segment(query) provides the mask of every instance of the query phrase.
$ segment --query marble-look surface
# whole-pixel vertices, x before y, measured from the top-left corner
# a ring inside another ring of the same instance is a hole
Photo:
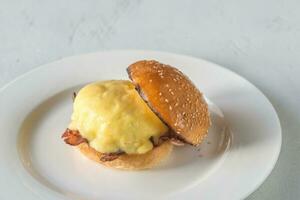
[[[38,66],[67,56],[109,49],[144,49],[159,50],[191,55],[213,61],[230,69],[245,77],[263,91],[273,104],[279,115],[283,130],[283,145],[279,160],[274,170],[262,186],[247,199],[251,200],[258,199],[300,199],[300,161],[299,157],[300,147],[300,77],[300,0],[268,0],[264,1],[256,0],[247,1],[227,0],[194,1],[168,0],[163,1],[155,0],[150,1],[142,0],[120,0],[116,1],[94,0],[85,1],[79,0],[51,0],[47,1],[31,0],[1,0],[0,5],[0,87],[22,74]]]

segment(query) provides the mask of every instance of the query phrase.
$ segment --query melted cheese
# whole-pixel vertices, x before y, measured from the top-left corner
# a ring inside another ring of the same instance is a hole
[[[134,86],[130,81],[123,81],[106,81],[93,83],[86,86],[80,90],[76,97],[73,107],[72,121],[69,128],[75,130],[79,130],[82,136],[88,140],[91,147],[102,153],[109,153],[123,151],[129,154],[142,154],[147,152],[153,148],[150,138],[151,137],[157,138],[167,131],[167,128],[155,114],[151,110],[139,95]]]

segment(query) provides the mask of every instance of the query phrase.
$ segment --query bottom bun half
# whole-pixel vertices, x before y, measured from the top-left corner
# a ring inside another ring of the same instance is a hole
[[[159,146],[154,148],[150,151],[144,154],[137,155],[127,155],[129,154],[120,155],[117,159],[110,161],[106,161],[104,162],[100,160],[102,154],[89,146],[87,143],[81,143],[81,144],[77,146],[81,152],[82,153],[87,157],[92,160],[104,165],[108,167],[125,170],[139,170],[152,168],[159,164],[162,160],[166,159],[170,154],[173,148],[173,146],[170,142],[166,141]]]

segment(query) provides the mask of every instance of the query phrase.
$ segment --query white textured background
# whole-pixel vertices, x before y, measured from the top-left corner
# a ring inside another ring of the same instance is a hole
[[[300,87],[300,0],[250,0],[246,1],[232,0],[167,0],[120,0],[116,1],[108,0],[50,0],[46,1],[34,0],[0,0],[0,87],[22,74],[38,66],[66,56],[109,49],[143,49],[160,50],[186,54],[210,60],[226,67],[245,77],[262,90],[271,101],[279,114],[283,130],[283,145],[279,160],[273,172],[261,187],[248,198],[252,200],[265,199],[275,200],[300,198]]]

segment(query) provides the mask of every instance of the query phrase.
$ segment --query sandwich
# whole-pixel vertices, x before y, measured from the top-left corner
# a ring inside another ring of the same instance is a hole
[[[189,145],[196,146],[200,144],[207,134],[211,122],[210,121],[208,106],[202,94],[191,81],[189,78],[177,69],[171,66],[163,64],[153,60],[149,61],[143,60],[130,65],[127,69],[130,80],[112,80],[95,82],[87,85],[80,90],[74,99],[73,106],[73,111],[70,124],[62,136],[63,140],[68,144],[77,147],[87,157],[97,162],[106,166],[119,169],[132,170],[148,169],[156,166],[163,160],[169,156],[174,146]]]

